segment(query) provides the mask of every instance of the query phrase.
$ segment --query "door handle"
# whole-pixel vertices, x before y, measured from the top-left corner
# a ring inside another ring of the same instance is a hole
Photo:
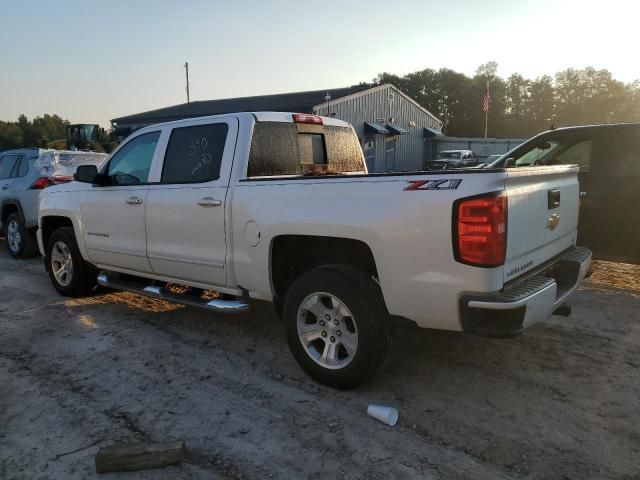
[[[2,190],[7,190],[9,187],[9,185],[3,185],[2,188]]]
[[[221,200],[218,200],[211,197],[204,197],[200,199],[197,202],[199,206],[208,207],[221,206],[222,202]]]
[[[130,205],[138,205],[143,203],[143,201],[141,198],[137,197],[133,196],[135,197],[130,197],[126,199],[126,203]]]

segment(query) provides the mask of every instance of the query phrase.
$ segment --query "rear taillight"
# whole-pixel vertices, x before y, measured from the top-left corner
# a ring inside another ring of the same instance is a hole
[[[294,113],[293,116],[293,121],[296,123],[315,124],[319,125],[323,125],[323,118],[317,115],[300,113]]]
[[[504,264],[506,253],[507,227],[507,196],[503,193],[494,193],[492,194],[461,199],[454,203],[453,227],[454,233],[454,253],[457,261],[467,264],[480,267],[497,267]]]
[[[51,185],[53,185],[53,180],[48,177],[38,177],[32,184],[30,188],[33,189],[43,189]]]
[[[58,184],[63,183],[67,183],[73,181],[73,176],[63,175],[54,175],[53,178],[53,183]]]

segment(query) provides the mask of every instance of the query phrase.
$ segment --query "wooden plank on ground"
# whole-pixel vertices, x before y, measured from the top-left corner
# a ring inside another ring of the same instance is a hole
[[[127,444],[117,445],[101,448],[98,452],[95,459],[96,469],[96,473],[102,473],[120,471],[129,471],[154,468],[180,463],[183,459],[184,455],[184,442],[156,443]]]

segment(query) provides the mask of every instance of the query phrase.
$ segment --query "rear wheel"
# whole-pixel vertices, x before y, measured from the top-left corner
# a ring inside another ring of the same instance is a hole
[[[307,272],[295,281],[287,294],[284,307],[284,319],[289,347],[301,368],[317,381],[339,389],[354,388],[370,378],[378,369],[386,356],[389,347],[388,316],[379,287],[370,277],[355,268],[339,265],[316,268]]]
[[[97,273],[96,269],[82,258],[77,245],[72,227],[61,227],[54,231],[48,241],[46,255],[47,268],[52,284],[61,295],[73,297],[87,295],[95,289]]]
[[[26,229],[23,221],[17,213],[11,213],[6,220],[5,239],[7,248],[12,255],[17,258],[26,258],[34,256],[37,250],[37,245],[35,237],[32,231]]]

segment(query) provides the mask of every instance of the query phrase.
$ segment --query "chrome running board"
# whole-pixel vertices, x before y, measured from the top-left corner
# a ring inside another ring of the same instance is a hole
[[[138,293],[151,297],[181,304],[200,308],[219,313],[228,314],[246,312],[250,306],[244,301],[219,299],[208,300],[192,295],[175,293],[163,287],[152,285],[145,285],[113,277],[103,272],[98,275],[97,280],[98,284],[113,289]]]

